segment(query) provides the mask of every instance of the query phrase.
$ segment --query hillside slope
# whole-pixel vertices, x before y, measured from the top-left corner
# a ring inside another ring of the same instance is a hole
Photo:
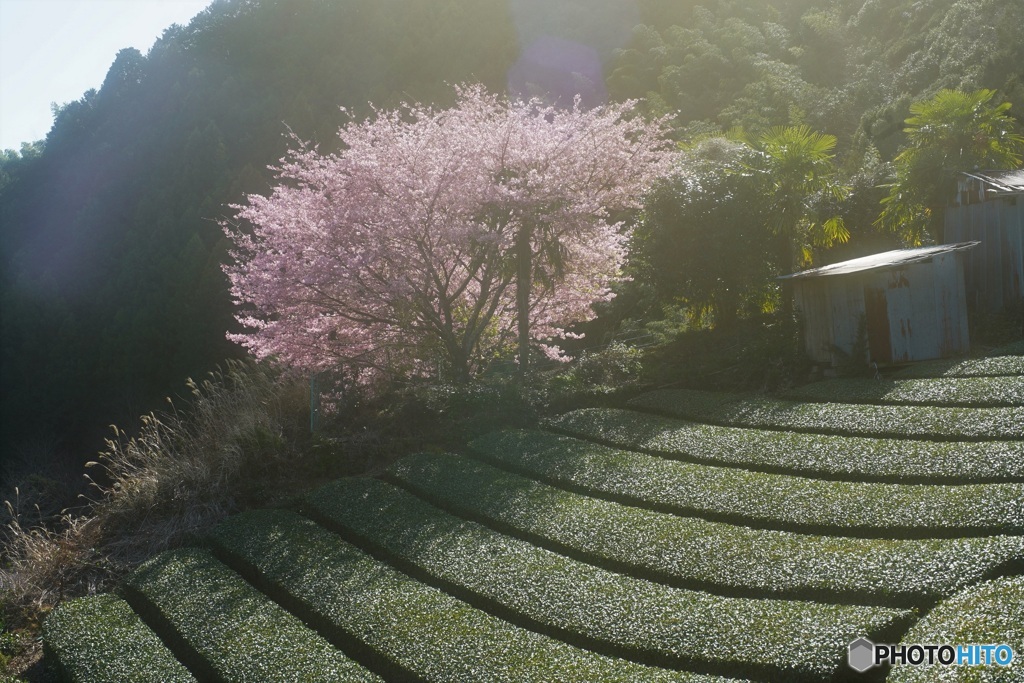
[[[1007,643],[1024,654],[1024,632],[1013,614],[1024,601],[1019,578],[1024,572],[1024,374],[987,378],[967,361],[963,378],[949,364],[932,366],[944,378],[895,380],[870,388],[846,379],[815,386],[785,402],[686,392],[641,395],[627,410],[584,409],[555,418],[543,431],[501,431],[477,439],[463,455],[425,453],[401,459],[379,479],[344,479],[308,495],[292,510],[260,510],[230,518],[213,531],[205,548],[162,553],[130,577],[118,595],[83,599],[61,606],[46,623],[46,649],[67,680],[295,680],[453,680],[810,681],[883,680],[888,673],[878,667],[857,675],[845,663],[848,644],[861,636],[878,643],[963,641]],[[896,666],[892,680],[930,680],[937,672]],[[1010,668],[989,671],[1001,681],[1024,681],[1024,667],[1016,660]],[[862,411],[864,407],[884,411],[885,421]],[[1016,362],[1009,358],[989,364],[1003,368]]]
[[[559,87],[582,88],[587,80],[573,61],[567,68],[556,55],[588,55],[603,79],[594,76],[586,87],[615,99],[646,98],[653,111],[674,111],[679,127],[700,131],[742,125],[751,133],[768,126],[805,123],[838,137],[837,153],[848,173],[856,174],[868,144],[881,155],[855,184],[846,225],[854,232],[849,249],[861,250],[877,214],[883,163],[898,152],[909,104],[945,87],[998,89],[1023,116],[1024,5],[1017,0],[216,0],[187,26],[170,26],[147,54],[121,49],[102,82],[77,100],[60,104],[46,140],[0,153],[0,449],[29,456],[5,473],[15,482],[39,467],[43,447],[76,455],[100,449],[109,424],[131,425],[139,415],[162,405],[187,376],[198,376],[240,352],[223,335],[234,326],[230,296],[221,270],[228,248],[217,222],[247,193],[267,194],[270,172],[291,143],[289,132],[331,152],[344,105],[354,117],[407,100],[447,106],[454,100],[451,83],[478,81],[496,93],[508,88],[555,98]],[[532,44],[554,45],[555,64],[531,63]]]

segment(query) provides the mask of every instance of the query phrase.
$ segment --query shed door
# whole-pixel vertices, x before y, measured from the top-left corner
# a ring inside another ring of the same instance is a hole
[[[877,362],[892,363],[892,353],[886,289],[866,285],[864,289],[865,319],[868,344],[872,360]]]

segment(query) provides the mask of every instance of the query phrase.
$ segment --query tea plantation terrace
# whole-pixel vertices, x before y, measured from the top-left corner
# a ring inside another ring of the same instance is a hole
[[[835,380],[809,385],[772,398],[677,390],[646,393],[620,409],[584,409],[558,416],[535,430],[502,430],[475,440],[461,454],[421,453],[397,461],[379,479],[351,478],[331,482],[289,509],[251,511],[223,521],[201,547],[164,552],[139,569],[115,593],[67,602],[45,624],[45,649],[66,681],[693,681],[934,681],[938,672],[905,665],[856,674],[846,663],[847,645],[862,636],[879,643],[988,642],[1012,644],[1019,657],[998,680],[1024,681],[1024,448],[1024,357],[1003,356],[979,360],[922,364],[891,380]]]

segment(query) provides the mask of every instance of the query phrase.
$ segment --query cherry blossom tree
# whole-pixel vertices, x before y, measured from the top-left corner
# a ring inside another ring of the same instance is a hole
[[[455,379],[467,379],[497,357],[512,354],[519,342],[521,365],[530,342],[557,358],[569,325],[592,317],[592,303],[611,299],[610,285],[620,276],[627,227],[610,219],[617,211],[637,207],[647,186],[671,167],[674,147],[664,139],[665,122],[642,120],[632,102],[585,110],[578,103],[570,109],[555,109],[534,101],[508,101],[471,86],[458,89],[457,105],[447,111],[408,105],[341,128],[342,152],[327,155],[300,143],[275,169],[278,181],[270,196],[250,195],[224,227],[234,245],[226,271],[245,332],[227,335],[259,357],[275,356],[295,368],[315,370],[343,365],[364,373],[375,371],[421,374],[443,370]]]

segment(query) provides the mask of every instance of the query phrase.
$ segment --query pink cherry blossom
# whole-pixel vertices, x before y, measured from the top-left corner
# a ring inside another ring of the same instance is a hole
[[[466,378],[498,357],[513,355],[516,338],[516,236],[529,235],[532,265],[529,298],[530,337],[551,357],[562,357],[557,345],[569,325],[593,317],[592,303],[611,299],[611,284],[620,277],[628,226],[610,220],[611,212],[637,207],[647,186],[674,164],[674,148],[665,138],[665,121],[645,122],[631,102],[592,109],[555,109],[534,101],[508,102],[475,86],[459,88],[457,105],[446,111],[411,104],[341,128],[342,152],[326,155],[301,143],[274,168],[278,182],[269,197],[250,194],[224,229],[234,244],[226,271],[244,332],[227,335],[261,358],[273,356],[296,368],[313,371],[343,365],[363,373],[435,373],[442,368],[454,377]]]

